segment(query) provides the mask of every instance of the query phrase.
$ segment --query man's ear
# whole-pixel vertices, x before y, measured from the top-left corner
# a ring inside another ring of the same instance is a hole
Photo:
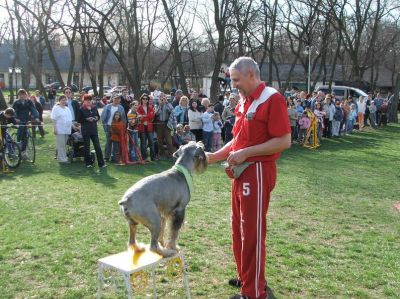
[[[177,159],[182,153],[182,149],[183,145],[181,145],[177,151],[173,153],[173,157]]]

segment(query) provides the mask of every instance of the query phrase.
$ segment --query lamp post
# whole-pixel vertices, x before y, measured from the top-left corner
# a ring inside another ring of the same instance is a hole
[[[18,92],[18,74],[21,74],[21,68],[19,67],[15,67],[15,72],[16,88],[16,96]]]
[[[12,75],[15,74],[15,94],[17,97],[18,89],[18,74],[21,74],[22,70],[22,68],[18,67],[9,67],[9,77],[11,80],[9,81],[12,81]],[[13,88],[12,87],[9,83],[10,95]],[[11,96],[10,102],[13,102],[13,96]]]
[[[13,81],[13,68],[11,67],[9,67],[9,82],[8,86],[9,84],[10,99],[9,103],[12,104],[14,100],[12,81]]]
[[[307,45],[306,47],[306,51],[305,49],[304,54],[308,55],[308,83],[307,92],[310,93],[311,85],[311,46]]]

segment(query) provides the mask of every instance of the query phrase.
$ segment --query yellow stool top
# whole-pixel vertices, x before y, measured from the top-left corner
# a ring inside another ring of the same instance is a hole
[[[154,252],[150,251],[149,246],[147,245],[140,244],[141,247],[146,249],[140,252],[135,252],[131,247],[126,251],[122,252],[99,259],[99,263],[108,266],[110,266],[119,270],[132,273],[137,271],[150,265],[157,263],[163,259],[162,256]]]

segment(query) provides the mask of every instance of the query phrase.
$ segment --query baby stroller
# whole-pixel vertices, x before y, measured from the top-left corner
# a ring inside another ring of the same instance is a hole
[[[67,154],[68,160],[71,164],[72,163],[74,158],[84,158],[84,144],[83,137],[80,131],[81,130],[77,130],[70,135],[69,135],[66,146],[67,146]],[[95,162],[96,154],[95,155],[95,150],[92,150],[90,154],[92,162],[93,163]]]

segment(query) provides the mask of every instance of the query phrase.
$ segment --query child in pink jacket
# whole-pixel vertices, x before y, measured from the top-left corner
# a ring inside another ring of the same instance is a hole
[[[304,144],[305,140],[305,138],[308,128],[310,127],[311,121],[308,116],[307,113],[308,112],[303,112],[303,113],[299,121],[299,129],[300,127],[299,133],[299,137],[298,142],[302,144]]]

